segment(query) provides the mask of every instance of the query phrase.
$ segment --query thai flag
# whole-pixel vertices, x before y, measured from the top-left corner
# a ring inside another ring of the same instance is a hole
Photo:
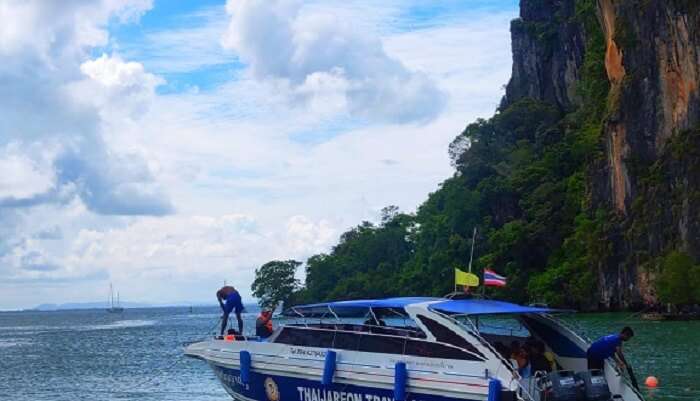
[[[484,285],[489,286],[506,287],[506,278],[500,275],[489,269],[484,269]]]

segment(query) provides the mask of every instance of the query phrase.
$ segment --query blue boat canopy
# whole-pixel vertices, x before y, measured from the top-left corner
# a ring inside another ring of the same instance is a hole
[[[318,316],[333,313],[339,316],[361,316],[369,309],[393,309],[401,312],[408,305],[426,302],[433,302],[427,307],[431,310],[448,314],[471,315],[512,314],[539,313],[559,313],[572,311],[555,309],[544,307],[526,306],[500,301],[477,299],[469,299],[455,300],[443,298],[425,297],[397,297],[397,298],[338,301],[295,306],[287,310],[284,314],[289,315]]]
[[[546,307],[524,306],[501,301],[477,299],[469,299],[465,300],[446,300],[442,302],[431,304],[428,308],[435,311],[451,314],[469,315],[515,314],[538,313],[557,313],[572,312],[567,310],[554,309]]]

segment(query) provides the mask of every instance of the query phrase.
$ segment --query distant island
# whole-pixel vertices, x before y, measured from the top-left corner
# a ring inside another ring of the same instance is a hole
[[[82,303],[66,303],[60,304],[46,303],[38,305],[30,310],[44,311],[65,310],[101,309],[106,309],[110,307],[109,302],[86,302]],[[152,307],[153,304],[128,302],[122,302],[121,305],[125,308],[137,308]]]
[[[106,310],[109,306],[109,302],[86,302],[74,303],[64,303],[60,304],[44,303],[30,309],[26,309],[26,311],[57,311],[80,310],[89,310],[93,309],[102,310]],[[122,302],[121,304],[125,309],[146,308],[181,307],[190,308],[188,307],[203,308],[219,308],[219,306],[213,303],[191,302],[193,303],[171,303],[159,304],[132,302]],[[253,302],[244,304],[246,313],[255,313],[259,312],[259,306]]]

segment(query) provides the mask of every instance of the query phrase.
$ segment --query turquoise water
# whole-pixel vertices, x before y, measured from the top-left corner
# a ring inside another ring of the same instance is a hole
[[[665,401],[678,400],[700,400],[700,321],[690,322],[659,322],[643,321],[630,314],[601,314],[587,315],[581,314],[575,317],[581,324],[581,330],[591,338],[618,331],[626,324],[635,330],[635,337],[624,346],[628,361],[634,366],[634,370],[647,400]],[[645,378],[650,375],[654,375],[660,380],[660,386],[654,390],[647,389],[643,384]]]
[[[28,401],[51,400],[59,401],[90,400],[113,400],[222,401],[230,399],[204,362],[182,357],[182,344],[204,338],[213,331],[218,318],[218,308],[196,308],[191,312],[185,308],[158,308],[154,309],[127,309],[123,314],[109,314],[101,310],[81,311],[0,313],[0,400]],[[650,373],[659,377],[662,386],[653,392],[645,391],[648,400],[700,400],[700,322],[646,322],[635,319],[626,319],[626,314],[577,315],[582,330],[591,338],[617,330],[624,325],[631,325],[638,335],[626,346],[628,357],[634,365],[640,382]],[[248,329],[252,329],[253,314],[245,318]]]

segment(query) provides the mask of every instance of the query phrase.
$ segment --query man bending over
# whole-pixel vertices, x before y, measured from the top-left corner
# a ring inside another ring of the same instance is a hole
[[[624,327],[619,334],[612,334],[601,338],[592,343],[587,352],[588,364],[588,369],[598,369],[603,370],[605,359],[614,357],[620,370],[626,366],[626,361],[622,352],[622,344],[630,339],[634,336],[633,330],[629,327]]]
[[[221,331],[221,335],[223,335],[228,323],[229,314],[234,310],[238,323],[238,333],[243,335],[243,321],[241,317],[241,314],[244,309],[241,297],[237,290],[231,286],[224,286],[216,292],[217,299],[223,312]]]

